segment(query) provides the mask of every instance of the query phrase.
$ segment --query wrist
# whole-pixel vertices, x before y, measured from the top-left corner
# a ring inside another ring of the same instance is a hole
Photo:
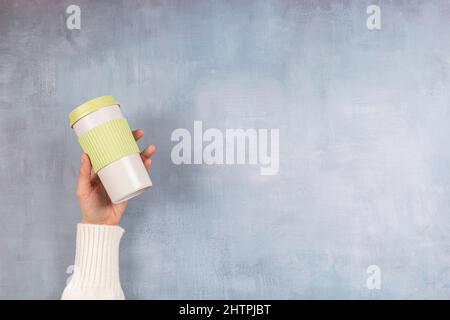
[[[83,224],[92,225],[96,225],[113,226],[117,226],[119,225],[119,221],[113,221],[108,219],[106,220],[95,220],[87,219],[83,218],[80,223]]]

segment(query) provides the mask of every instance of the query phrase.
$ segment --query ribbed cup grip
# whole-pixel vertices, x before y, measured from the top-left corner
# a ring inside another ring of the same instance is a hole
[[[139,148],[133,137],[132,132],[125,117],[108,121],[88,131],[79,138],[79,142],[84,152],[89,155],[94,171],[97,172],[107,165],[127,155],[135,153],[139,153]]]

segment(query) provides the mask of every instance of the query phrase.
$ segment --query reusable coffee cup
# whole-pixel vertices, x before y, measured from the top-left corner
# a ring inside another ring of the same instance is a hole
[[[112,202],[116,204],[132,198],[149,189],[152,184],[150,178],[141,158],[139,149],[127,121],[123,116],[118,102],[111,96],[101,96],[84,103],[71,111],[69,115],[70,125],[76,133],[80,145],[84,152],[88,154],[94,171],[99,177]]]

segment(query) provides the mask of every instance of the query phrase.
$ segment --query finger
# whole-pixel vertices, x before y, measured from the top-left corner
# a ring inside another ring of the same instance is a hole
[[[78,197],[82,197],[88,195],[91,190],[91,164],[88,155],[84,153],[81,157],[81,162],[78,179],[76,192]]]
[[[152,162],[152,160],[147,158],[147,159],[144,160],[144,165],[147,170],[149,170],[151,166]]]
[[[154,153],[156,151],[156,147],[153,145],[149,145],[141,152],[141,156],[144,161],[146,158],[150,158]]]
[[[134,137],[136,141],[140,139],[143,135],[144,137],[144,130],[142,129],[137,129],[132,132]]]

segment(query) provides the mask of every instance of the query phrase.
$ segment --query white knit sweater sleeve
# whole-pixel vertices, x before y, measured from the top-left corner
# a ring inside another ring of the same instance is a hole
[[[75,262],[72,276],[62,295],[62,300],[89,299],[97,299],[108,300],[112,299],[123,300],[124,296],[120,283],[119,272],[119,244],[124,231],[121,227],[117,226],[86,224],[79,223],[77,226],[76,247]]]

